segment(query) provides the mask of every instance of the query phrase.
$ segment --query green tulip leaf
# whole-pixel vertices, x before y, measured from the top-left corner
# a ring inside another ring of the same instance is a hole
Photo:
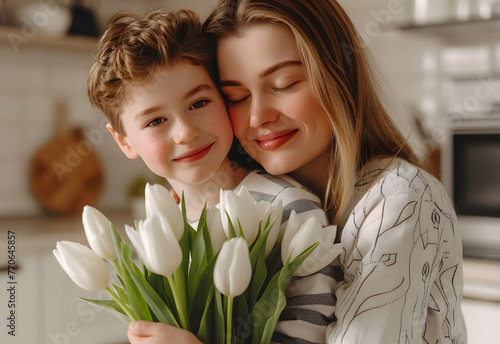
[[[142,274],[135,264],[131,261],[126,261],[125,264],[128,272],[130,271],[129,275],[133,283],[140,294],[142,294],[143,298],[147,303],[155,315],[158,320],[163,323],[169,324],[174,326],[179,327],[178,323],[171,311],[166,304],[151,286],[147,282]]]
[[[225,312],[224,308],[223,301],[224,296],[218,291],[214,287],[214,299],[215,303],[214,318],[214,337],[212,343],[225,343]]]
[[[275,246],[271,252],[266,258],[265,261],[267,272],[266,280],[263,285],[268,285],[270,280],[271,280],[274,275],[283,268],[283,264],[281,258],[281,245],[275,245]]]
[[[210,292],[210,296],[207,300],[203,314],[201,318],[197,334],[198,339],[203,343],[208,344],[214,342],[211,340],[213,337],[214,328],[213,315],[215,302],[213,298],[215,288],[212,285]]]
[[[252,327],[248,324],[249,314],[249,308],[244,294],[234,298],[233,305],[233,340],[235,340],[243,343],[250,338],[251,333],[252,332],[248,330]]]
[[[192,248],[191,264],[189,268],[188,279],[188,297],[190,301],[193,299],[193,296],[198,286],[201,271],[205,268],[207,264],[206,248],[207,242],[206,244],[204,233],[203,233],[206,229],[206,225],[204,224],[200,227],[202,228],[198,227],[198,232]]]
[[[152,317],[147,303],[138,287],[132,277],[132,267],[129,265],[133,265],[138,271],[138,269],[132,261],[131,256],[130,248],[126,247],[122,242],[123,250],[122,248],[122,257],[120,258],[120,262],[122,265],[122,276],[124,284],[124,288],[126,291],[129,297],[130,304],[139,320],[143,320],[152,321]],[[123,253],[128,251],[130,255],[129,260],[125,253]]]
[[[138,269],[132,261],[132,252],[130,248],[122,239],[112,224],[112,237],[118,257],[117,267],[120,273],[120,280],[127,295],[128,295],[129,301],[133,311],[138,319],[151,321],[152,317],[147,304],[137,288],[130,275],[130,273],[127,269],[127,263],[130,263]]]
[[[131,320],[124,312],[121,308],[116,301],[110,300],[96,300],[79,297],[77,298],[83,301],[103,308],[115,316],[120,320],[126,325],[128,325],[131,321]]]
[[[283,267],[278,273],[276,273],[267,286],[262,296],[256,304],[252,311],[252,320],[254,325],[251,344],[268,344],[271,340],[272,336],[280,315],[286,304],[285,290],[290,280],[295,272],[307,257],[320,244],[317,242],[305,250],[292,261],[288,258]]]
[[[214,256],[210,232],[205,220],[205,222],[202,228],[202,232],[204,237],[206,258],[207,262],[211,260]]]
[[[216,255],[209,263],[204,270],[200,274],[198,286],[195,291],[193,295],[193,299],[189,310],[190,322],[191,327],[193,330],[193,332],[197,332],[203,317],[206,310],[206,305],[210,303],[215,289],[213,279],[213,272],[217,256]]]
[[[169,309],[174,310],[172,311],[175,315],[175,305],[171,288],[166,277],[156,274],[146,269],[146,273],[144,275],[147,282],[158,294],[165,303]]]
[[[233,238],[237,237],[233,224],[229,215],[226,210],[226,214],[228,221],[228,234],[227,232],[228,240],[229,240]]]
[[[113,288],[117,295],[120,300],[125,304],[130,305],[130,301],[128,296],[124,290],[124,289],[114,284],[112,284]]]
[[[239,232],[239,236],[246,240],[245,235],[240,222],[239,218],[236,220],[238,220]]]
[[[272,223],[271,226],[266,226],[265,230],[258,237],[254,243],[251,248],[250,254],[250,258],[252,269],[252,278],[250,282],[249,286],[245,293],[247,300],[251,307],[257,298],[266,279],[267,273],[267,268],[265,262],[265,252],[267,240],[272,227]]]

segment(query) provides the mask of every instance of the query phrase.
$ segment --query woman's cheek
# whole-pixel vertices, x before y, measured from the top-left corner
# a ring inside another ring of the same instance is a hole
[[[247,125],[247,120],[245,116],[239,115],[233,110],[229,109],[228,111],[229,117],[233,130],[234,133],[240,141],[244,138],[245,130],[245,129]]]

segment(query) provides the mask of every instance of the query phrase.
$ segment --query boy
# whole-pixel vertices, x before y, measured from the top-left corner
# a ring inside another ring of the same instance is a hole
[[[193,11],[184,10],[176,13],[153,11],[142,18],[136,15],[120,13],[113,17],[101,41],[98,53],[88,79],[88,93],[92,105],[99,108],[109,120],[108,129],[124,154],[131,159],[140,157],[153,172],[167,179],[177,194],[184,192],[188,220],[196,221],[206,200],[208,208],[219,204],[219,189],[231,189],[244,184],[256,200],[283,200],[284,212],[282,223],[286,222],[292,208],[301,216],[317,216],[326,227],[326,219],[318,198],[289,177],[270,176],[262,172],[249,172],[245,169],[232,163],[227,156],[233,140],[233,134],[223,99],[213,81],[214,72],[211,61],[214,52],[203,37],[199,18]],[[184,340],[198,341],[193,335],[164,325],[139,322],[130,327],[129,336],[132,343],[160,343],[178,332]],[[288,328],[301,326],[307,331],[321,332],[319,338],[326,331],[327,321],[320,325],[301,320],[302,311],[293,312],[290,308],[288,319],[298,319],[278,322],[277,329],[282,328],[280,338],[287,338]],[[297,287],[287,295],[299,296],[323,293],[333,295],[334,279],[323,272],[303,279],[312,283],[320,275],[328,280],[323,289],[316,283],[314,292],[307,292],[305,287]],[[315,304],[298,302],[299,306],[319,309],[309,311],[324,319],[333,318],[333,296],[328,301]],[[141,331],[146,327],[151,328],[152,332]]]

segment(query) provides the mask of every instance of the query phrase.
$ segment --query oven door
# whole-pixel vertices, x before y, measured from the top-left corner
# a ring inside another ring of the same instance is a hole
[[[462,233],[465,256],[500,259],[500,117],[490,116],[486,117],[456,121],[452,123],[448,145],[444,161],[443,182],[447,188],[456,206],[459,217],[458,227]]]

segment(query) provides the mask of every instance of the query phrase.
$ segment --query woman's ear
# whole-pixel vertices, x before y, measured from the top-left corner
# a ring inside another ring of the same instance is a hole
[[[115,141],[124,154],[130,159],[135,159],[139,157],[139,155],[129,144],[126,136],[123,135],[114,130],[114,129],[109,122],[106,126],[106,127],[109,131],[113,137]]]

